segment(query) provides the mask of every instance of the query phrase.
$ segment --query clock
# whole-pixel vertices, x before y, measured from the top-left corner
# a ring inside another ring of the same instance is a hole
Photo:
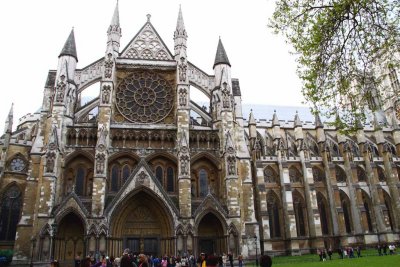
[[[10,164],[10,167],[12,171],[20,172],[24,170],[26,166],[25,162],[20,158],[16,158],[12,160]]]

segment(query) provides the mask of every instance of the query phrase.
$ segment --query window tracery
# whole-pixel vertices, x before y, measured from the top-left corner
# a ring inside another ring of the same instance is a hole
[[[277,174],[272,168],[273,167],[268,166],[268,167],[264,169],[264,181],[267,183],[277,183],[278,179],[278,175]]]
[[[15,239],[16,232],[16,228],[18,224],[20,217],[20,213],[21,209],[22,201],[21,193],[18,187],[14,185],[12,186],[4,193],[1,204],[0,219],[0,240],[10,240],[10,241]]]
[[[136,72],[122,81],[117,88],[116,97],[116,106],[118,110],[124,118],[131,122],[144,123],[152,123],[160,121],[166,117],[169,114],[173,107],[174,99],[172,86],[161,76],[153,72]]]

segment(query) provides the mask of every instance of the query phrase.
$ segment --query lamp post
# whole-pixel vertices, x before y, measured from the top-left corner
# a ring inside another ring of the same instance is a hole
[[[254,239],[254,241],[256,249],[256,266],[258,266],[258,262],[259,264],[258,259],[258,246],[257,237],[255,234]]]
[[[36,244],[36,238],[34,237],[31,238],[32,246],[31,256],[30,263],[30,267],[33,267],[33,260],[34,252]]]

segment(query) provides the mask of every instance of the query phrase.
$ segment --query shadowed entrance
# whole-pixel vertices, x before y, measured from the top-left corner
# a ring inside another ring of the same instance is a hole
[[[214,254],[219,255],[227,252],[226,245],[226,237],[224,236],[224,232],[223,227],[219,219],[212,213],[207,213],[201,220],[198,227],[198,243],[199,253],[202,252],[209,254]]]
[[[151,192],[141,191],[135,194],[121,204],[121,208],[114,212],[115,220],[112,220],[112,234],[113,238],[110,241],[110,248],[112,255],[121,255],[123,249],[128,248],[135,253],[144,253],[150,255],[155,255],[160,256],[165,254],[169,254],[173,255],[175,251],[175,245],[172,233],[172,219],[167,207],[155,196]]]

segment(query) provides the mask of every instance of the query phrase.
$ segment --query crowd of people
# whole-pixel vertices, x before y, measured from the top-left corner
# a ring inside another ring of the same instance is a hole
[[[388,255],[387,253],[389,249],[389,254],[391,255],[395,254],[396,246],[394,244],[390,244],[389,247],[386,243],[382,245],[378,244],[377,248],[378,252],[378,254],[379,256]]]
[[[90,255],[83,259],[78,256],[75,260],[75,267],[218,267],[234,267],[234,257],[232,253],[217,255],[214,254],[210,255],[206,255],[205,253],[201,253],[198,258],[191,254],[188,256],[173,256],[155,257],[151,255],[140,254],[136,255],[132,253],[129,249],[125,249],[121,257],[114,258],[113,256],[109,257],[104,255],[98,260],[91,256]],[[268,267],[272,266],[272,262],[271,257],[264,255],[260,257],[260,267]],[[243,267],[243,256],[239,255],[237,258],[238,267]]]

